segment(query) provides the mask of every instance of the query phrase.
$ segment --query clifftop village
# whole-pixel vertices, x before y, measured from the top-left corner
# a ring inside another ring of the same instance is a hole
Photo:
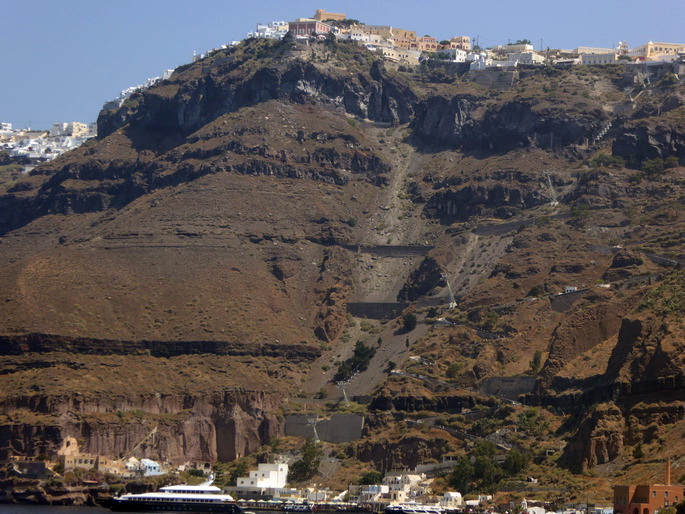
[[[574,49],[550,49],[535,51],[532,41],[526,40],[482,49],[477,40],[474,44],[469,36],[455,36],[448,40],[441,40],[427,35],[418,37],[416,31],[383,25],[367,25],[347,18],[346,14],[328,12],[319,8],[312,18],[299,18],[292,22],[276,21],[266,24],[258,24],[255,31],[248,33],[247,37],[281,39],[288,31],[297,39],[308,39],[313,36],[323,38],[332,33],[337,39],[347,39],[355,41],[371,50],[380,52],[386,60],[408,65],[417,65],[424,60],[433,58],[459,63],[468,63],[468,71],[479,71],[489,69],[511,69],[521,65],[541,65],[546,64],[558,66],[589,65],[605,65],[619,62],[658,63],[671,63],[685,58],[685,43],[666,43],[650,41],[638,47],[630,48],[627,42],[619,42],[615,48],[603,48],[580,46]]]
[[[620,42],[613,48],[579,46],[574,49],[535,49],[531,41],[526,39],[503,45],[483,48],[469,36],[455,36],[448,40],[442,40],[426,35],[418,37],[416,31],[385,25],[367,25],[347,17],[346,13],[335,13],[317,9],[312,18],[299,18],[294,21],[273,21],[267,24],[258,23],[254,31],[247,33],[247,38],[282,39],[289,31],[295,39],[308,41],[313,38],[322,39],[333,36],[337,39],[354,41],[372,51],[380,53],[385,60],[408,66],[416,66],[425,61],[434,60],[453,63],[457,72],[474,72],[474,81],[482,85],[493,86],[492,77],[482,72],[495,71],[513,71],[520,67],[550,66],[565,67],[580,65],[605,65],[621,63],[631,67],[637,81],[650,74],[671,70],[678,75],[685,75],[685,43],[649,42],[631,49],[627,42]],[[11,123],[0,123],[0,154],[6,153],[12,161],[24,164],[23,172],[27,173],[37,165],[55,158],[67,151],[77,147],[97,133],[96,123],[54,123],[50,130],[13,129]],[[103,109],[117,109],[134,92],[146,89],[172,76],[173,70],[165,70],[161,76],[148,79],[142,84],[124,89],[117,98],[104,103]],[[194,54],[193,62],[203,58],[208,54]],[[239,44],[238,40],[221,48]]]

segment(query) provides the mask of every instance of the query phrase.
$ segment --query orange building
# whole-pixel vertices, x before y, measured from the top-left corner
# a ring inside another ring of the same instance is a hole
[[[685,494],[683,486],[672,486],[670,483],[670,460],[668,460],[666,466],[666,484],[645,485],[614,486],[614,514],[653,514],[659,509],[674,505],[685,498]]]
[[[463,36],[459,37],[454,37],[450,39],[450,48],[457,49],[465,50],[467,51],[471,50],[471,41],[469,36]]]
[[[438,50],[440,46],[436,38],[427,36],[417,38],[411,48],[421,51],[430,52],[434,52]]]

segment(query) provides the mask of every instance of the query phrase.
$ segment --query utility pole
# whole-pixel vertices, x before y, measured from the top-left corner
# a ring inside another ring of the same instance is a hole
[[[555,206],[559,204],[556,193],[553,186],[551,179],[551,173],[548,171],[544,171],[542,175],[546,177],[550,192],[551,199],[550,206]]]
[[[345,387],[349,384],[349,381],[339,381],[336,383],[342,392],[344,400],[346,406],[350,407],[350,403],[346,393]]]
[[[313,418],[307,420],[307,424],[308,426],[312,426],[313,428],[314,439],[315,443],[320,443],[320,441],[316,427],[317,424],[319,420],[317,415],[317,417]]]
[[[445,281],[447,285],[449,294],[449,308],[452,309],[456,308],[457,304],[456,300],[453,294],[448,278],[446,274],[442,274],[442,277]]]

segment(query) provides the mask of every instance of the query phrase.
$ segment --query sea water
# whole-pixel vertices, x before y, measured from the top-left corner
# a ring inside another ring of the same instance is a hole
[[[111,511],[100,507],[78,506],[56,506],[26,505],[3,504],[0,503],[0,513],[5,514],[92,514],[103,514]]]

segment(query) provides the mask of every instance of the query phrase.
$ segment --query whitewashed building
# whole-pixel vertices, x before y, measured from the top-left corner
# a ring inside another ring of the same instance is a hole
[[[144,475],[147,476],[153,476],[160,475],[164,473],[161,468],[161,465],[157,462],[146,458],[140,459],[140,465]]]
[[[475,52],[467,54],[467,59],[470,63],[470,71],[480,71],[485,70],[488,66],[492,64],[493,60],[484,52]]]
[[[443,508],[452,510],[455,509],[462,509],[464,502],[461,493],[457,492],[446,492],[440,500],[439,506]]]
[[[383,479],[383,484],[389,487],[388,497],[391,501],[401,503],[410,501],[426,493],[426,488],[422,484],[426,479],[426,474],[414,474],[399,472],[388,472]]]
[[[238,495],[278,495],[282,489],[284,489],[287,481],[288,469],[288,464],[284,463],[260,463],[257,470],[251,470],[248,477],[238,477],[235,490]]]
[[[544,56],[541,55],[536,52],[532,51],[527,51],[525,52],[516,52],[507,54],[507,60],[512,62],[516,61],[520,64],[531,65],[536,65],[543,64],[545,60]]]
[[[613,51],[609,53],[587,54],[582,54],[580,57],[580,63],[583,65],[602,65],[613,64],[617,62],[617,54]]]
[[[383,498],[387,498],[390,490],[388,485],[375,484],[371,485],[366,485],[362,486],[359,492],[358,503],[369,504],[382,502]]]
[[[267,24],[257,24],[255,31],[247,33],[247,38],[254,38],[281,39],[289,31],[289,24],[285,21],[273,21]]]
[[[464,50],[456,48],[451,48],[447,49],[442,49],[435,53],[445,56],[448,56],[451,62],[466,62],[468,53]]]

